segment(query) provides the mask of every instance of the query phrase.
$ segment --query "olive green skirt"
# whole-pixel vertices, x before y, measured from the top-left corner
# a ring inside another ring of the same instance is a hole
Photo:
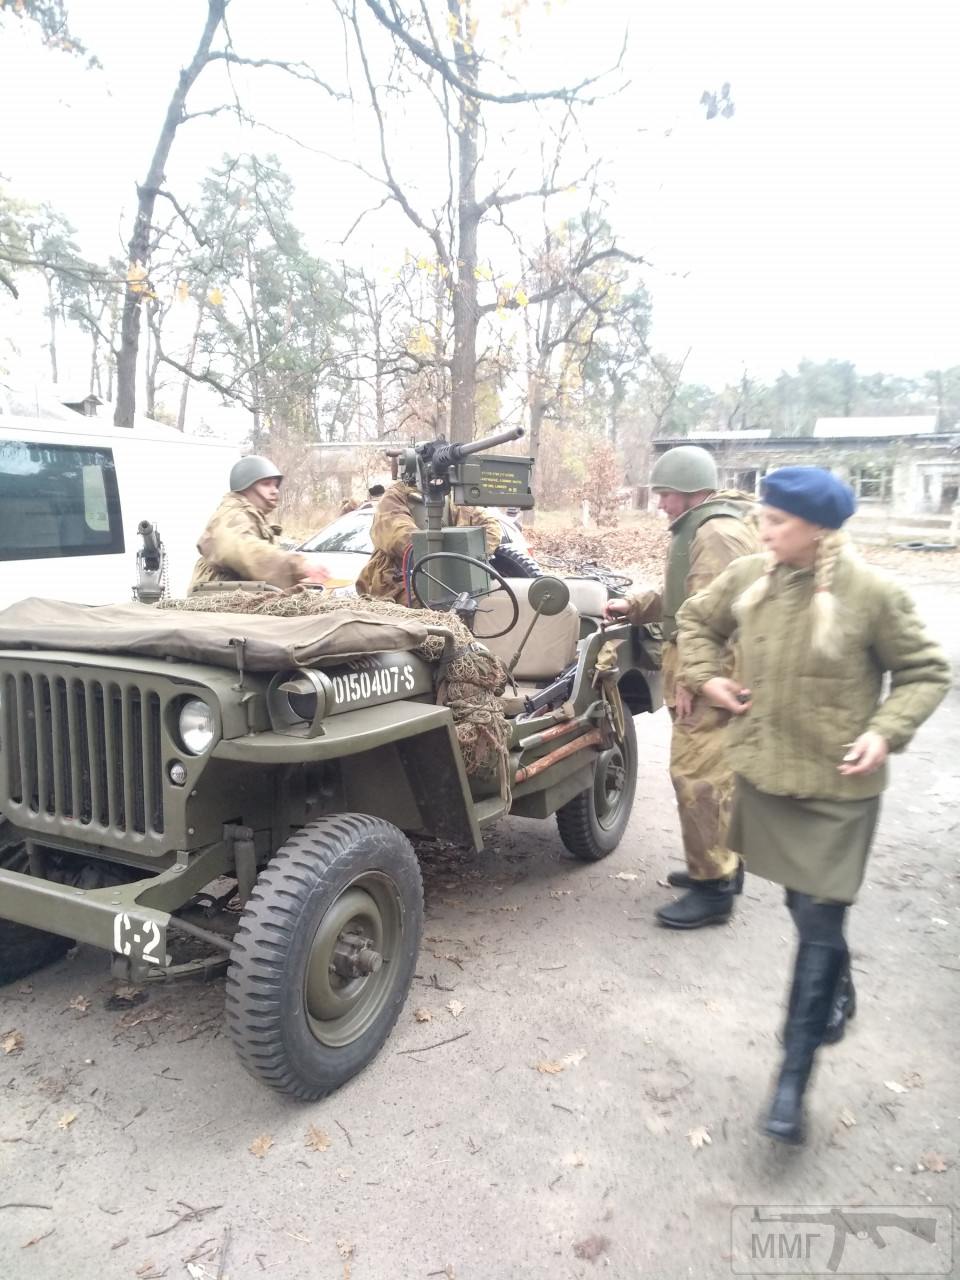
[[[762,792],[738,774],[736,782],[728,845],[743,856],[747,871],[788,888],[822,899],[852,904],[862,882],[880,810],[880,796],[850,801],[782,796]]]

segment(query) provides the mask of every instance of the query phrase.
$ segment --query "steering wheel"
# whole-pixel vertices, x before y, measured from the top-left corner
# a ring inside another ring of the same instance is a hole
[[[519,619],[519,604],[516,595],[503,576],[485,562],[459,553],[440,552],[426,555],[415,566],[410,581],[411,591],[418,605],[426,609],[444,611],[457,608],[460,601],[467,605],[467,613],[471,612],[471,604],[474,612],[472,632],[479,639],[491,639],[504,635],[512,629]],[[481,569],[488,578],[495,584],[483,590],[459,592],[426,570],[427,566],[442,559]],[[499,591],[505,592],[512,609],[512,615],[507,625],[498,631],[482,633],[476,630],[476,615],[487,611],[476,607],[476,601],[495,594]],[[420,592],[420,579],[434,585],[434,594]],[[442,594],[437,598],[436,589]]]

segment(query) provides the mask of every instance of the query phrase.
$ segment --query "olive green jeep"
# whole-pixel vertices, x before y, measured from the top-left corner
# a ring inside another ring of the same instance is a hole
[[[227,1023],[243,1065],[261,1081],[301,1099],[321,1098],[368,1064],[389,1035],[412,983],[424,920],[421,875],[410,837],[433,836],[478,851],[489,826],[507,814],[541,819],[556,815],[560,838],[576,859],[595,861],[616,849],[630,817],[638,764],[633,716],[660,705],[656,634],[602,621],[606,590],[597,580],[538,579],[464,588],[461,577],[486,568],[468,557],[431,552],[413,589],[435,612],[379,613],[357,600],[325,613],[278,617],[132,604],[94,608],[31,600],[0,613],[0,981],[10,981],[64,953],[75,941],[113,952],[115,973],[135,982],[227,969]],[[457,660],[493,661],[513,670],[462,733],[462,698],[448,689]],[[472,639],[452,614],[438,622],[432,583],[474,624]],[[477,744],[494,744],[478,768]]]

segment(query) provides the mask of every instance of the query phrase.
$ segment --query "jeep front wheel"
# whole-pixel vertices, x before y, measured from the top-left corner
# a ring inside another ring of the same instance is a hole
[[[362,815],[348,814],[319,819],[307,825],[283,845],[258,878],[235,935],[227,979],[227,1023],[242,1063],[251,1074],[279,1091],[304,1100],[317,1100],[340,1086],[370,1063],[386,1040],[405,1001],[415,969],[423,923],[423,896],[419,865],[409,841],[391,823]]]
[[[598,755],[592,786],[577,795],[557,811],[556,818],[560,837],[567,849],[578,859],[584,861],[598,861],[614,851],[622,838],[629,820],[635,795],[638,758],[635,723],[628,710],[624,709],[624,739]]]

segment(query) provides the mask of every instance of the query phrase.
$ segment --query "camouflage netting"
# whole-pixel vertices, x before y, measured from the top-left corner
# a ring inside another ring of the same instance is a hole
[[[414,651],[439,667],[436,680],[436,702],[450,707],[466,770],[469,776],[498,780],[504,798],[509,799],[508,742],[509,730],[499,702],[509,677],[501,662],[475,639],[466,626],[452,613],[411,609],[391,601],[336,597],[301,587],[294,587],[281,592],[232,589],[161,601],[160,608],[207,612],[245,613],[284,617],[362,609],[383,617],[414,618],[427,625],[443,627],[454,636],[455,646],[451,660],[444,662],[445,643],[443,636],[430,636]]]

